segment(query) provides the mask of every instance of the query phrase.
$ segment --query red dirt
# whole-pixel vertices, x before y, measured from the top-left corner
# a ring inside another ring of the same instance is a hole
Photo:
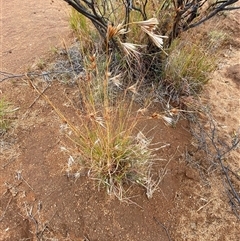
[[[31,1],[24,0],[20,2],[16,0],[10,1],[2,1],[1,4],[1,51],[1,68],[3,71],[16,72],[23,72],[35,62],[40,61],[41,58],[44,59],[44,55],[49,51],[61,43],[61,41],[68,39],[71,33],[68,24],[68,11],[67,4],[63,1],[59,0]]]
[[[29,107],[37,96],[27,85],[18,80],[18,84],[11,85],[12,93],[20,97],[14,101],[14,106],[22,106],[17,115],[16,125],[13,132],[6,139],[14,138],[14,143],[8,143],[11,150],[10,154],[13,159],[8,165],[9,157],[6,152],[1,161],[1,181],[4,185],[0,188],[3,195],[1,206],[4,208],[8,207],[1,225],[2,229],[5,240],[13,240],[14,235],[7,239],[7,234],[16,235],[16,240],[21,238],[25,235],[20,231],[27,222],[36,232],[33,220],[27,216],[26,205],[33,208],[34,217],[38,223],[40,231],[45,223],[49,222],[49,230],[44,230],[44,237],[56,237],[63,241],[67,237],[73,240],[84,240],[84,235],[91,240],[119,240],[123,238],[127,240],[152,240],[156,239],[167,240],[166,233],[154,219],[155,218],[168,226],[174,222],[175,204],[175,194],[185,179],[192,183],[199,179],[196,171],[186,167],[182,153],[190,138],[190,134],[182,128],[187,128],[186,123],[182,122],[174,129],[165,125],[159,120],[148,120],[144,124],[149,123],[148,128],[156,127],[154,135],[156,140],[165,143],[171,143],[171,145],[158,154],[167,161],[162,161],[157,165],[162,168],[166,165],[168,159],[173,158],[168,167],[168,172],[159,187],[159,191],[155,193],[153,199],[148,200],[142,188],[138,188],[129,196],[137,196],[133,200],[138,205],[122,203],[106,194],[105,190],[99,191],[87,177],[82,177],[76,180],[66,178],[66,166],[69,155],[74,155],[68,142],[60,130],[61,122],[53,111],[44,101],[40,100],[29,109]],[[73,109],[65,106],[69,100],[62,94],[67,87],[69,93],[75,89],[55,82],[45,93],[51,97],[51,101],[73,122],[77,122]],[[9,95],[8,88],[2,88],[3,96],[8,95],[8,99],[12,99]],[[62,145],[69,150],[69,154],[61,151]],[[16,175],[20,171],[23,179],[17,180]],[[42,204],[42,210],[37,210],[38,203]],[[17,194],[13,197],[11,192],[14,188]],[[177,146],[181,139],[181,146]],[[6,182],[12,185],[7,187]],[[13,231],[10,227],[14,227]]]
[[[181,120],[174,129],[165,125],[161,120],[148,118],[153,112],[149,112],[142,124],[146,132],[154,127],[154,141],[171,145],[159,151],[158,156],[167,160],[158,162],[155,168],[160,172],[171,158],[167,172],[152,199],[147,199],[143,189],[137,186],[130,194],[134,203],[122,202],[110,196],[103,190],[99,191],[92,180],[85,176],[79,178],[67,177],[66,172],[67,163],[70,156],[75,157],[76,148],[66,137],[62,130],[65,123],[58,117],[52,107],[41,98],[34,100],[39,96],[26,80],[19,80],[0,82],[0,94],[15,106],[21,108],[13,114],[13,125],[8,133],[0,137],[0,240],[8,241],[23,240],[54,240],[95,241],[126,240],[131,241],[141,240],[146,241],[159,240],[163,241],[176,240],[202,240],[235,241],[239,240],[239,222],[232,212],[222,183],[222,179],[218,169],[214,174],[202,177],[191,162],[186,162],[185,156],[186,150],[191,151],[195,161],[204,161],[205,156],[200,152],[195,153],[196,149],[193,145],[187,121]],[[70,32],[68,27],[67,18],[63,1],[34,2],[24,1],[18,2],[14,0],[11,4],[6,0],[3,4],[3,33],[2,70],[10,72],[20,72],[31,66],[34,60],[43,59],[49,55],[48,51],[50,46],[60,45],[58,36],[66,36],[68,42]],[[73,123],[77,126],[78,120],[77,111],[73,104],[77,96],[76,87],[62,84],[56,81],[51,84],[45,93],[56,107]],[[239,71],[236,63],[232,64],[230,56],[223,66],[225,71],[221,71],[221,77],[227,79],[231,86],[236,86],[239,80]],[[239,166],[238,153],[234,153],[232,159]],[[44,84],[36,80],[35,84],[44,90]],[[231,88],[231,91],[239,91],[239,88]],[[237,58],[233,61],[239,61],[239,48]],[[14,1],[16,8],[11,9]],[[216,101],[209,104],[216,106]],[[217,85],[212,89],[217,91]],[[160,113],[160,108],[154,110]],[[237,103],[235,107],[239,111]]]

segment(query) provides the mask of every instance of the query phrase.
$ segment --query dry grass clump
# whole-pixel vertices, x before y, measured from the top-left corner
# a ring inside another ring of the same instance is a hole
[[[110,86],[114,82],[120,84],[117,80],[120,76],[108,72],[108,63],[98,63],[97,56],[90,56],[90,60],[86,66],[86,72],[82,79],[79,80],[78,84],[81,97],[82,109],[80,117],[80,129],[77,134],[77,138],[74,140],[78,148],[80,154],[78,160],[81,168],[88,171],[88,175],[92,178],[98,181],[100,186],[105,186],[109,194],[113,194],[122,201],[125,197],[129,186],[136,183],[146,187],[147,193],[153,192],[154,184],[149,175],[152,164],[156,158],[153,153],[156,149],[149,139],[142,132],[137,130],[136,126],[140,118],[137,112],[132,111],[133,100],[126,97],[133,95],[132,86],[126,89],[121,91],[121,96],[116,97],[112,95]]]
[[[184,95],[193,95],[199,92],[202,88],[207,82],[210,76],[210,73],[214,70],[215,66],[215,58],[211,54],[206,47],[203,47],[199,44],[193,43],[189,41],[177,39],[173,43],[168,51],[168,55],[163,64],[162,77],[167,86],[174,90],[173,92],[178,93],[179,96]]]
[[[8,103],[5,99],[1,98],[3,99],[0,99],[0,134],[2,134],[6,132],[10,126],[10,119],[8,118],[10,103]]]
[[[81,126],[85,129],[76,142],[79,148],[81,154],[79,161],[81,166],[88,169],[88,175],[106,187],[108,193],[116,195],[121,201],[126,195],[125,184],[139,183],[144,185],[148,176],[148,172],[155,157],[154,156],[150,145],[151,141],[144,136],[142,132],[140,132],[135,136],[134,129],[137,120],[126,116],[123,110],[117,109],[117,110],[106,112],[102,115],[92,114],[87,122]],[[133,122],[130,124],[126,122]]]

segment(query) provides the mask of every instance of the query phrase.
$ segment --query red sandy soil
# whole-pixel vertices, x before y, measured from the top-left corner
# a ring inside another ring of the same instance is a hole
[[[239,221],[233,213],[223,185],[223,179],[219,167],[210,173],[202,175],[196,163],[206,162],[204,154],[195,147],[193,139],[189,131],[188,121],[181,120],[175,128],[166,125],[160,120],[147,118],[153,114],[150,110],[142,123],[146,132],[155,128],[150,134],[154,134],[154,141],[170,145],[157,153],[164,160],[158,162],[155,169],[161,172],[168,162],[167,171],[152,199],[147,199],[142,187],[136,187],[130,194],[134,203],[122,202],[110,196],[103,189],[99,191],[92,180],[84,175],[77,179],[66,176],[67,163],[70,156],[75,156],[76,150],[73,144],[68,140],[63,132],[64,123],[48,103],[42,98],[36,99],[39,95],[26,80],[18,79],[17,80],[0,82],[0,95],[12,103],[14,107],[19,107],[18,111],[13,113],[13,124],[8,133],[0,136],[0,241],[31,240],[46,240],[103,241],[118,240],[137,241],[169,240],[180,241],[208,241],[236,241],[240,239],[239,233],[240,227]],[[71,34],[68,25],[67,7],[63,1],[19,1],[13,0],[2,2],[2,46],[1,67],[3,72],[22,73],[41,60],[46,60],[51,54],[50,48],[61,45],[63,38],[70,46]],[[213,118],[219,123],[218,128],[223,138],[228,139],[233,132],[239,132],[240,125],[239,121],[240,111],[239,104],[240,88],[240,55],[239,48],[240,44],[239,13],[235,14],[228,16],[224,30],[230,37],[222,52],[218,67],[201,98],[212,110]],[[55,81],[48,88],[45,93],[56,107],[74,124],[78,124],[78,114],[73,102],[78,98],[75,86],[65,85]],[[239,149],[232,152],[227,159],[234,171],[240,171]],[[45,83],[37,81],[33,83],[43,90]],[[185,160],[187,151],[194,157],[193,161]],[[161,111],[156,107],[155,111]]]

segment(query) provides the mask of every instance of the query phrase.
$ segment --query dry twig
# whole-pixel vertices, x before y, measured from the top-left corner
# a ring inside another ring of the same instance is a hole
[[[155,217],[152,218],[158,223],[156,224],[158,224],[163,228],[166,233],[169,240],[169,241],[173,241],[172,240],[169,233],[167,228]]]

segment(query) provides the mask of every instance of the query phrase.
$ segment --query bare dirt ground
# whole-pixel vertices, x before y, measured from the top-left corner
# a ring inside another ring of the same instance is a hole
[[[68,23],[68,11],[67,4],[63,1],[59,0],[33,1],[22,0],[20,4],[17,0],[10,1],[1,1],[1,54],[1,69],[5,71],[16,72],[23,72],[33,64],[39,62],[43,59],[45,54],[58,45],[65,39],[65,41],[69,38],[71,34]]]
[[[67,160],[76,154],[76,148],[66,137],[63,131],[65,124],[56,114],[52,107],[47,104],[31,86],[27,80],[16,79],[0,82],[0,95],[20,109],[12,115],[12,127],[8,133],[0,136],[0,241],[31,240],[72,240],[81,241],[140,240],[147,241],[158,240],[193,241],[198,240],[235,241],[239,240],[240,223],[232,211],[223,181],[223,177],[218,166],[210,171],[202,171],[202,167],[209,167],[204,153],[197,148],[189,130],[189,123],[182,119],[175,128],[167,126],[160,120],[147,118],[152,115],[151,110],[143,119],[143,125],[150,129],[155,128],[150,134],[154,135],[154,140],[169,145],[157,154],[165,160],[158,162],[155,169],[160,172],[169,161],[167,172],[152,199],[148,200],[142,188],[137,187],[130,195],[135,203],[122,203],[110,196],[103,190],[98,191],[93,181],[84,176],[77,179],[66,175]],[[42,2],[24,1],[19,2],[14,0],[15,4],[5,1],[2,7],[3,37],[1,63],[2,71],[22,73],[34,64],[39,64],[39,59],[46,60],[51,54],[48,48],[61,44],[61,39],[66,37],[66,41],[70,46],[70,32],[68,26],[65,5],[59,0]],[[201,97],[202,101],[212,112],[212,116],[217,125],[220,137],[227,141],[240,130],[239,86],[240,82],[240,34],[238,21],[240,14],[238,12],[227,16],[223,29],[229,37],[221,53],[218,67]],[[66,85],[54,80],[45,92],[52,102],[76,126],[78,122],[76,103],[78,96],[74,85]],[[225,160],[237,174],[240,170],[239,149],[232,152]],[[43,90],[47,86],[46,82],[34,80],[34,84]],[[210,128],[206,123],[206,129]]]

